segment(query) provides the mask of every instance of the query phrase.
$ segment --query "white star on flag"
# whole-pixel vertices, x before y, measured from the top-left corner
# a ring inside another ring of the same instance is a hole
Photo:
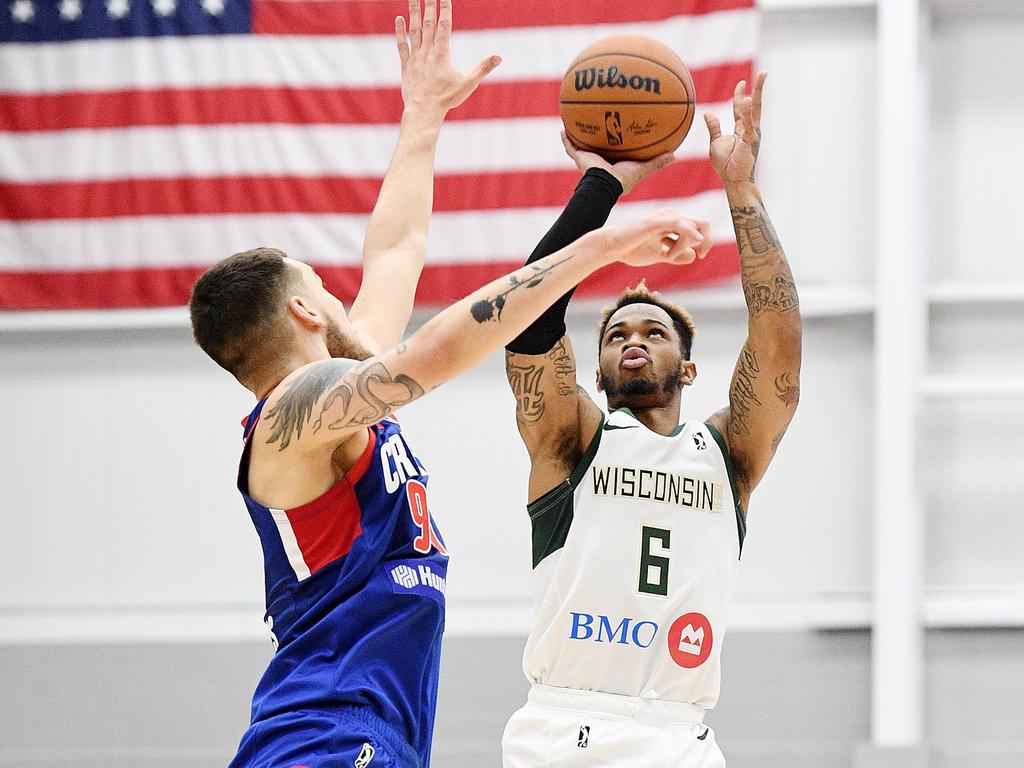
[[[219,16],[223,14],[226,6],[227,0],[201,0],[201,4],[204,10],[209,14],[215,16]]]
[[[62,18],[68,21],[74,21],[81,17],[82,11],[81,0],[61,0],[59,11]]]
[[[13,18],[17,21],[23,23],[27,23],[33,20],[35,15],[35,8],[32,0],[16,0],[10,7]]]
[[[154,11],[157,15],[166,17],[172,15],[176,10],[176,4],[177,0],[152,0],[152,4]]]
[[[106,5],[108,15],[112,18],[116,19],[120,19],[128,15],[130,9],[129,0],[107,0]]]

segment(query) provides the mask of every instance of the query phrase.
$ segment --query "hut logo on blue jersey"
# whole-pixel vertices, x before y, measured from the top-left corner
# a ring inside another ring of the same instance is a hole
[[[395,593],[412,593],[431,598],[443,603],[446,591],[446,563],[426,563],[421,560],[407,560],[389,565],[389,572],[392,582],[392,588]]]

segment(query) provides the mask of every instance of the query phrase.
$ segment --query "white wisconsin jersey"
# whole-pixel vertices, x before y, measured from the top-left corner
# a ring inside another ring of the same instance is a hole
[[[699,421],[686,421],[669,437],[652,432],[625,409],[609,414],[570,479],[528,506],[533,530],[534,622],[524,655],[524,671],[532,683],[694,704],[710,709],[716,704],[720,688],[720,657],[729,604],[735,587],[745,525],[737,502],[727,448],[717,429]]]

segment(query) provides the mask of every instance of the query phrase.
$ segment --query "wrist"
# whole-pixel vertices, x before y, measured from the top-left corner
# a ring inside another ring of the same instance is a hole
[[[624,185],[623,181],[610,171],[600,167],[594,166],[587,169],[582,178],[590,180],[599,185],[607,192],[613,203],[624,193]]]
[[[745,204],[761,204],[762,200],[759,189],[756,183],[748,180],[736,182],[726,182],[724,186],[730,205]]]
[[[402,125],[408,124],[415,127],[419,130],[432,130],[439,131],[447,111],[434,104],[424,104],[413,101],[404,106],[401,121]]]

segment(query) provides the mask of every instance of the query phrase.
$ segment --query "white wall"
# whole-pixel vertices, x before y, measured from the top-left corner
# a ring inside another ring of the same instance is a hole
[[[0,473],[0,640],[262,637],[262,577],[258,542],[233,486],[239,443],[238,419],[250,408],[249,396],[194,348],[179,315],[154,329],[0,331],[0,396],[7,407]],[[871,515],[873,153],[874,13],[863,9],[767,12],[763,30],[763,63],[771,72],[766,92],[762,170],[766,201],[789,253],[807,313],[801,409],[754,501],[733,625],[740,629],[816,626],[865,626],[869,620]],[[1017,220],[1024,158],[1018,137],[1024,110],[1019,74],[1024,68],[1024,9],[1014,3],[990,13],[960,11],[957,4],[943,3],[936,14],[931,138],[933,274],[951,291],[966,290],[983,278],[1016,300],[998,305],[949,300],[932,307],[931,372],[1022,374],[1024,361],[1024,262]],[[499,355],[402,413],[404,427],[431,470],[431,499],[452,550],[450,633],[523,632],[528,618],[529,534],[524,510],[526,457],[517,439]],[[1020,447],[1024,432],[1022,399],[922,399],[919,418],[925,447],[919,466],[928,504],[928,615],[933,623],[1022,623],[1024,511]],[[737,285],[678,297],[692,307],[699,326],[695,352],[701,375],[683,402],[686,415],[704,417],[725,403],[728,379],[745,330]],[[593,325],[599,305],[579,303],[569,317],[584,383],[590,385],[594,359]]]

